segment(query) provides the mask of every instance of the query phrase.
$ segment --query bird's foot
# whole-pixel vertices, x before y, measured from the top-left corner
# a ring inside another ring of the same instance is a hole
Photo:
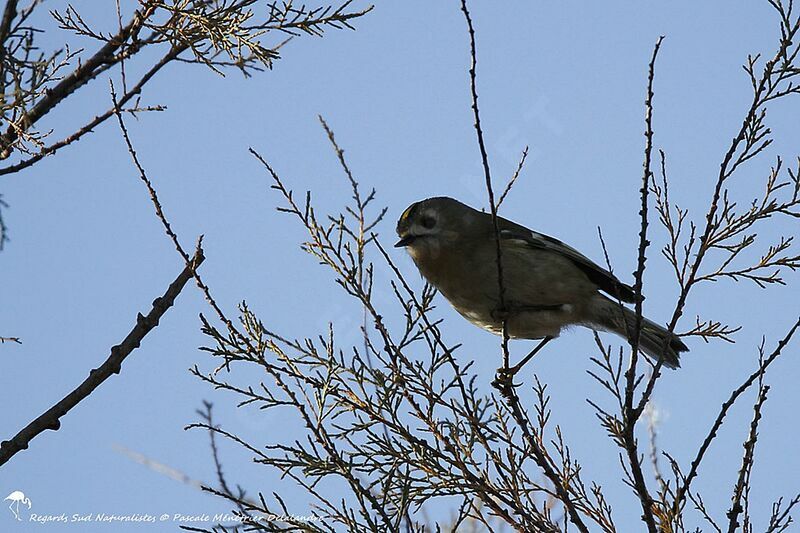
[[[513,382],[513,379],[519,369],[516,367],[502,367],[497,369],[495,377],[492,383],[493,387],[495,388],[505,397],[512,396],[514,388],[521,386],[521,384],[517,384]]]

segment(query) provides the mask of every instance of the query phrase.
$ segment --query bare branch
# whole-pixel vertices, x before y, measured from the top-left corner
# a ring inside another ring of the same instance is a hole
[[[120,344],[112,347],[110,356],[98,367],[92,370],[89,375],[79,386],[17,433],[14,437],[0,444],[0,467],[18,452],[27,449],[31,440],[46,430],[58,430],[61,426],[61,418],[79,403],[89,397],[91,393],[111,376],[120,372],[122,362],[139,346],[146,335],[158,325],[160,319],[173,304],[175,300],[204,259],[202,248],[198,246],[190,261],[161,297],[154,299],[151,311],[145,316],[138,314],[135,326]]]

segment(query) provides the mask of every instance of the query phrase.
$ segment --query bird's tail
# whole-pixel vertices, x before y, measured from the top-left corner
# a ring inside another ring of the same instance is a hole
[[[682,342],[678,336],[659,325],[643,317],[641,324],[641,331],[639,341],[639,349],[646,355],[655,360],[663,359],[663,364],[672,369],[680,367],[679,357],[680,353],[688,351],[688,347]],[[633,311],[598,293],[593,299],[589,308],[589,326],[595,329],[614,333],[626,339],[630,339],[634,332],[636,317]]]

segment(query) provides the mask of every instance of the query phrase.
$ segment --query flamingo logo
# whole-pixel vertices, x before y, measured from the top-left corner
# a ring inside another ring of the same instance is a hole
[[[9,508],[14,515],[17,520],[21,521],[19,514],[19,508],[20,504],[27,505],[29,510],[31,507],[31,503],[30,499],[25,496],[23,492],[19,491],[14,491],[6,497],[3,501],[11,501]]]

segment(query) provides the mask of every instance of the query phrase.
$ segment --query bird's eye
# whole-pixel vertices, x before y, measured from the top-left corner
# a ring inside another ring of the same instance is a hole
[[[436,221],[433,217],[429,216],[424,216],[421,221],[421,225],[425,228],[427,229],[431,229],[436,225]]]

